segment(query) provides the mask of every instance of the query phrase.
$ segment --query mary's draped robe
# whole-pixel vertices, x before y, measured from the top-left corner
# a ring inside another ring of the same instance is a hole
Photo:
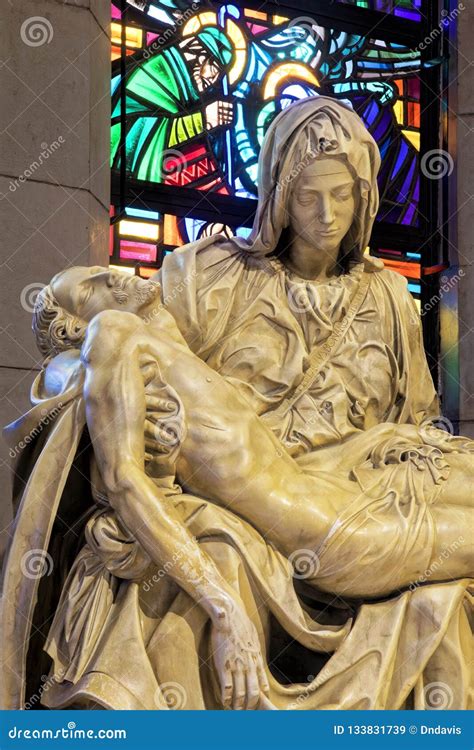
[[[416,311],[403,279],[386,270],[373,271],[369,291],[351,327],[319,377],[283,419],[274,417],[280,403],[301,381],[311,347],[322,343],[347,307],[348,296],[360,278],[362,263],[347,275],[323,285],[291,278],[276,259],[252,256],[221,238],[210,238],[167,255],[160,273],[162,302],[173,315],[191,350],[233,383],[306,472],[329,472],[334,482],[352,482],[362,499],[343,520],[344,529],[373,517],[372,511],[395,513],[400,522],[400,537],[387,547],[386,560],[402,566],[405,555],[417,553],[422,571],[430,544],[430,525],[421,523],[449,475],[449,454],[431,431],[414,447],[404,435],[404,425],[422,425],[437,412],[436,397],[426,363]],[[272,706],[285,709],[437,707],[466,708],[471,700],[469,666],[473,657],[469,616],[472,612],[472,582],[463,580],[440,584],[416,585],[378,601],[357,600],[358,563],[379,576],[377,560],[344,560],[344,546],[335,532],[321,555],[321,596],[312,581],[313,603],[295,593],[292,565],[241,518],[207,501],[182,493],[173,497],[192,531],[240,595],[259,632],[263,648],[268,658]],[[53,708],[90,701],[109,708],[219,708],[212,689],[215,678],[210,650],[210,624],[203,610],[172,582],[169,567],[143,569],[136,545],[101,498],[92,498],[89,485],[83,484],[84,511],[90,508],[82,550],[64,572],[61,583],[63,592],[52,627],[44,628],[54,676],[44,681],[42,702]],[[55,397],[45,391],[44,372],[34,385],[35,408],[8,431],[13,445],[61,400],[61,410],[36,445],[31,447],[29,481],[19,492],[21,502],[5,580],[4,652],[11,708],[21,707],[26,698],[24,680],[29,630],[24,621],[33,615],[38,583],[18,575],[18,560],[32,545],[58,555],[58,539],[51,532],[52,520],[70,506],[68,483],[85,426],[80,365],[72,367]],[[277,654],[295,640],[300,646],[298,676],[286,673]],[[41,594],[34,613],[36,623],[52,616]],[[330,596],[332,584],[339,587],[350,581],[348,600]],[[74,499],[76,517],[80,516],[76,490]],[[39,583],[47,592],[48,578]]]

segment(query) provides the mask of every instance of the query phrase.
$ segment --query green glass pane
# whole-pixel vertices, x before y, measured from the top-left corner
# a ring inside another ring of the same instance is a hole
[[[116,153],[120,139],[120,135],[121,129],[120,123],[111,126],[111,156],[110,158],[111,164],[111,167],[113,163]]]
[[[188,140],[202,133],[204,129],[203,126],[202,114],[198,112],[174,120],[172,126],[168,146],[171,147]]]
[[[140,103],[131,97],[127,96],[126,99],[126,114],[141,113],[139,112],[145,113],[147,112],[147,108],[145,104]],[[119,99],[113,111],[112,115],[112,119],[120,116],[121,112],[120,99]]]
[[[215,27],[210,27],[200,32],[197,35],[201,42],[205,44],[216,59],[225,65],[232,59],[233,49],[230,42],[222,31]]]
[[[175,70],[170,66],[166,51],[162,54],[159,54],[149,60],[143,67],[143,68],[147,73],[153,79],[176,99],[179,99],[179,88],[176,81]]]
[[[194,126],[194,133],[195,135],[201,132],[203,132],[204,129],[203,120],[201,112],[197,112],[192,115],[192,118]]]
[[[134,171],[145,142],[151,131],[156,124],[156,119],[152,117],[148,118],[141,118],[134,123],[127,135],[127,168]]]
[[[198,101],[199,99],[194,84],[184,63],[181,55],[177,50],[172,48],[164,53],[170,68],[174,74],[173,81],[176,87],[177,95],[181,102],[185,103],[191,100]]]
[[[161,58],[158,57],[151,60],[144,66],[132,74],[127,85],[127,90],[152,104],[165,110],[171,113],[175,113],[178,111],[177,100],[177,89],[174,79],[167,63]],[[153,74],[159,76],[160,80],[149,75],[149,66],[153,62]]]
[[[398,61],[406,57],[413,59],[413,54],[409,51],[405,53],[403,52],[380,51],[376,50],[369,50],[364,53],[365,58],[374,58],[380,60],[388,60],[393,59]]]
[[[168,120],[164,118],[158,122],[158,126],[151,142],[147,149],[141,162],[137,175],[138,179],[156,182],[162,182],[162,172],[163,152],[165,148],[166,139],[166,135],[168,127]]]

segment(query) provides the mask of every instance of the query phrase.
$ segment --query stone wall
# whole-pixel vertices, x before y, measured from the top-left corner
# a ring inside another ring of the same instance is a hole
[[[109,3],[102,0],[23,0],[4,4],[0,29],[0,87],[2,94],[0,113],[0,157],[1,275],[2,289],[0,297],[0,422],[2,426],[15,419],[28,408],[29,387],[41,364],[31,330],[31,305],[38,290],[58,271],[70,265],[108,262],[108,211],[110,186],[109,157],[110,75]],[[0,457],[0,522],[4,544],[10,518],[10,486],[8,450],[1,440]]]
[[[457,202],[456,211],[458,260],[459,266],[464,272],[460,285],[458,302],[459,332],[459,427],[461,433],[474,437],[474,69],[473,50],[474,4],[466,1],[465,9],[459,16],[458,52],[457,105],[457,182]]]
[[[456,9],[456,24],[452,24],[447,38],[446,51],[449,55],[449,84],[445,93],[448,105],[445,109],[447,144],[454,167],[449,179],[449,200],[444,217],[443,232],[447,235],[450,267],[447,275],[449,291],[443,295],[440,306],[441,338],[440,372],[443,397],[443,412],[452,422],[455,430],[462,434],[474,437],[474,232],[474,69],[472,35],[474,24],[474,4],[466,1],[458,4],[453,0],[452,7]]]

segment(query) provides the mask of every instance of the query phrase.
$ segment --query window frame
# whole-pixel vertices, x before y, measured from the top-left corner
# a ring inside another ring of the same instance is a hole
[[[430,308],[422,317],[425,348],[433,376],[437,379],[437,362],[439,351],[439,331],[438,306],[430,304],[439,289],[439,276],[447,266],[446,243],[442,235],[442,223],[437,220],[441,207],[447,204],[447,177],[440,180],[429,179],[420,172],[419,227],[411,227],[378,221],[374,224],[370,245],[376,255],[379,248],[407,251],[407,245],[421,254],[420,304],[422,309]],[[405,20],[389,14],[326,0],[314,0],[310,3],[303,0],[281,0],[262,3],[258,0],[245,0],[245,7],[295,18],[299,17],[312,18],[322,25],[417,48],[438,24],[442,9],[450,6],[449,0],[424,0],[421,22]],[[178,200],[175,186],[137,181],[128,176],[125,169],[125,159],[121,158],[120,174],[112,171],[111,190],[111,203],[119,209],[112,221],[113,226],[123,217],[125,208],[129,206],[210,221],[215,220],[235,226],[251,226],[258,201],[213,193],[206,193],[193,188],[181,187]],[[443,32],[421,50],[420,89],[420,155],[436,149],[443,149],[443,128],[441,113],[446,104],[442,94],[442,83],[445,79],[447,61],[442,55],[445,41]],[[120,60],[121,116],[122,129],[118,148],[123,157],[125,150],[126,118],[125,107],[126,61],[125,26],[137,24],[146,30],[146,15],[131,6],[124,0],[120,0],[122,15],[122,52]],[[139,262],[140,266],[160,266],[163,252],[158,252],[156,263],[150,264]],[[222,1],[207,0],[206,8],[222,7]],[[132,265],[112,255],[110,262],[119,265]]]

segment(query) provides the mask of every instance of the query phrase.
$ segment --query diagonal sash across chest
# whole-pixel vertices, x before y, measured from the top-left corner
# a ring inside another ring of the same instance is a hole
[[[348,309],[344,317],[334,325],[332,332],[322,345],[314,348],[311,352],[309,358],[310,364],[297,388],[288,396],[284,399],[277,409],[272,412],[272,417],[286,415],[302,394],[307,391],[337,348],[354,319],[366,297],[371,282],[372,272],[364,271],[358,284],[351,298]]]

